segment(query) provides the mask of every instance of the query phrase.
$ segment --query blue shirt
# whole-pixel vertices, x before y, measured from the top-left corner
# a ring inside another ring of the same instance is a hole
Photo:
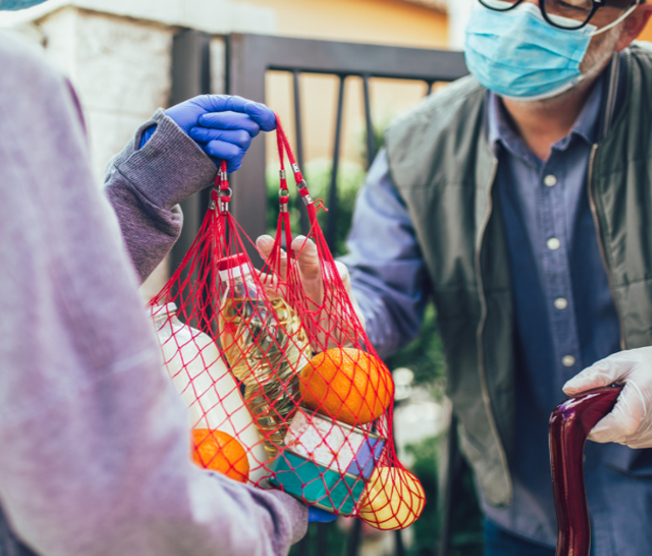
[[[508,531],[541,544],[555,546],[557,530],[551,484],[548,445],[548,419],[555,406],[565,398],[561,386],[585,367],[619,350],[619,323],[599,250],[596,231],[588,202],[587,173],[592,145],[600,139],[607,83],[605,76],[597,82],[570,134],[553,146],[552,154],[545,163],[536,157],[513,129],[499,99],[489,94],[488,136],[499,162],[495,186],[507,236],[515,311],[517,411],[515,448],[509,458],[514,486],[514,503],[501,510],[482,503],[488,517]],[[386,156],[383,151],[373,165],[357,204],[349,244],[350,254],[342,260],[351,268],[353,290],[365,315],[370,338],[382,355],[393,351],[418,334],[428,291],[428,280],[421,252],[408,214],[389,176]],[[589,506],[593,523],[593,555],[598,556],[652,554],[652,451],[635,451],[619,445],[587,444],[585,472]]]

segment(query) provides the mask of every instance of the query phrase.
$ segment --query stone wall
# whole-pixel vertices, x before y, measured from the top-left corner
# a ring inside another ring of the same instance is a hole
[[[210,46],[211,58],[211,92],[218,94],[225,92],[225,44],[222,35],[237,31],[242,32],[275,33],[275,21],[273,11],[223,0],[52,0],[34,8],[13,13],[0,13],[0,25],[14,28],[30,39],[41,44],[51,62],[69,77],[79,95],[87,125],[92,163],[98,186],[102,184],[105,167],[111,158],[121,150],[132,137],[136,129],[160,107],[168,107],[171,88],[171,49],[174,35],[184,28],[194,28],[213,34]],[[165,261],[142,287],[142,299],[148,299],[163,286],[170,271]]]
[[[93,166],[97,179],[101,183],[105,167],[110,158],[122,149],[140,124],[150,118],[158,107],[168,107],[171,85],[171,51],[173,36],[183,28],[199,29],[215,35],[211,45],[212,93],[224,93],[225,49],[222,35],[235,31],[273,33],[275,22],[273,11],[223,0],[51,0],[32,9],[0,14],[0,25],[16,27],[29,37],[41,43],[53,64],[69,77],[80,97],[87,123]]]
[[[69,76],[79,96],[86,120],[94,170],[100,184],[107,161],[125,146],[139,125],[148,119],[158,107],[167,107],[171,87],[170,52],[175,28],[152,22],[128,19],[69,6],[57,11],[37,22],[46,37],[46,53],[53,63]]]

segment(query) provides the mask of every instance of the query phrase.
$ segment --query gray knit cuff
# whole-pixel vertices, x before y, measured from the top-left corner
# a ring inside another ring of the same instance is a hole
[[[213,183],[216,177],[217,169],[214,163],[199,147],[173,120],[166,115],[164,109],[159,109],[152,118],[138,129],[133,139],[124,151],[113,160],[114,165],[120,173],[154,205],[168,210],[182,201]],[[156,130],[142,149],[137,149],[144,130],[156,124]]]

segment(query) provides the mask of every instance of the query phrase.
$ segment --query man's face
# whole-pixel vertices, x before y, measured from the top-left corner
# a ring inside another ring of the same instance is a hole
[[[558,102],[570,91],[586,91],[609,62],[614,52],[624,49],[641,33],[652,13],[652,4],[637,4],[632,0],[609,0],[609,7],[596,9],[593,0],[479,0],[483,8],[472,11],[466,30],[465,57],[469,70],[484,87],[513,102],[534,103]]]
[[[597,69],[596,66],[604,66],[610,58],[611,54],[615,51],[617,43],[622,31],[622,22],[611,29],[592,38],[585,57],[580,67],[583,74]],[[557,15],[582,22],[586,20],[586,14],[592,4],[591,0],[564,0],[562,1],[552,1],[548,2],[550,12],[555,11]],[[621,0],[622,7],[606,6],[598,9],[588,23],[599,30],[611,24],[624,14],[631,5],[630,0]],[[527,2],[539,6],[539,0],[524,0]]]
[[[611,56],[616,50],[617,44],[622,34],[624,21],[609,30],[593,37],[584,60],[580,66],[582,73],[591,71],[597,65],[605,65],[601,62],[607,63]],[[621,17],[625,10],[608,6],[603,8],[599,8],[589,23],[594,26],[599,30],[609,25]]]

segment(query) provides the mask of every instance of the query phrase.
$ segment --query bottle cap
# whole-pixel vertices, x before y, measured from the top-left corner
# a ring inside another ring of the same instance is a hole
[[[250,273],[249,258],[244,254],[240,254],[227,257],[220,260],[217,264],[217,269],[222,281],[228,280],[230,276],[237,277]]]

